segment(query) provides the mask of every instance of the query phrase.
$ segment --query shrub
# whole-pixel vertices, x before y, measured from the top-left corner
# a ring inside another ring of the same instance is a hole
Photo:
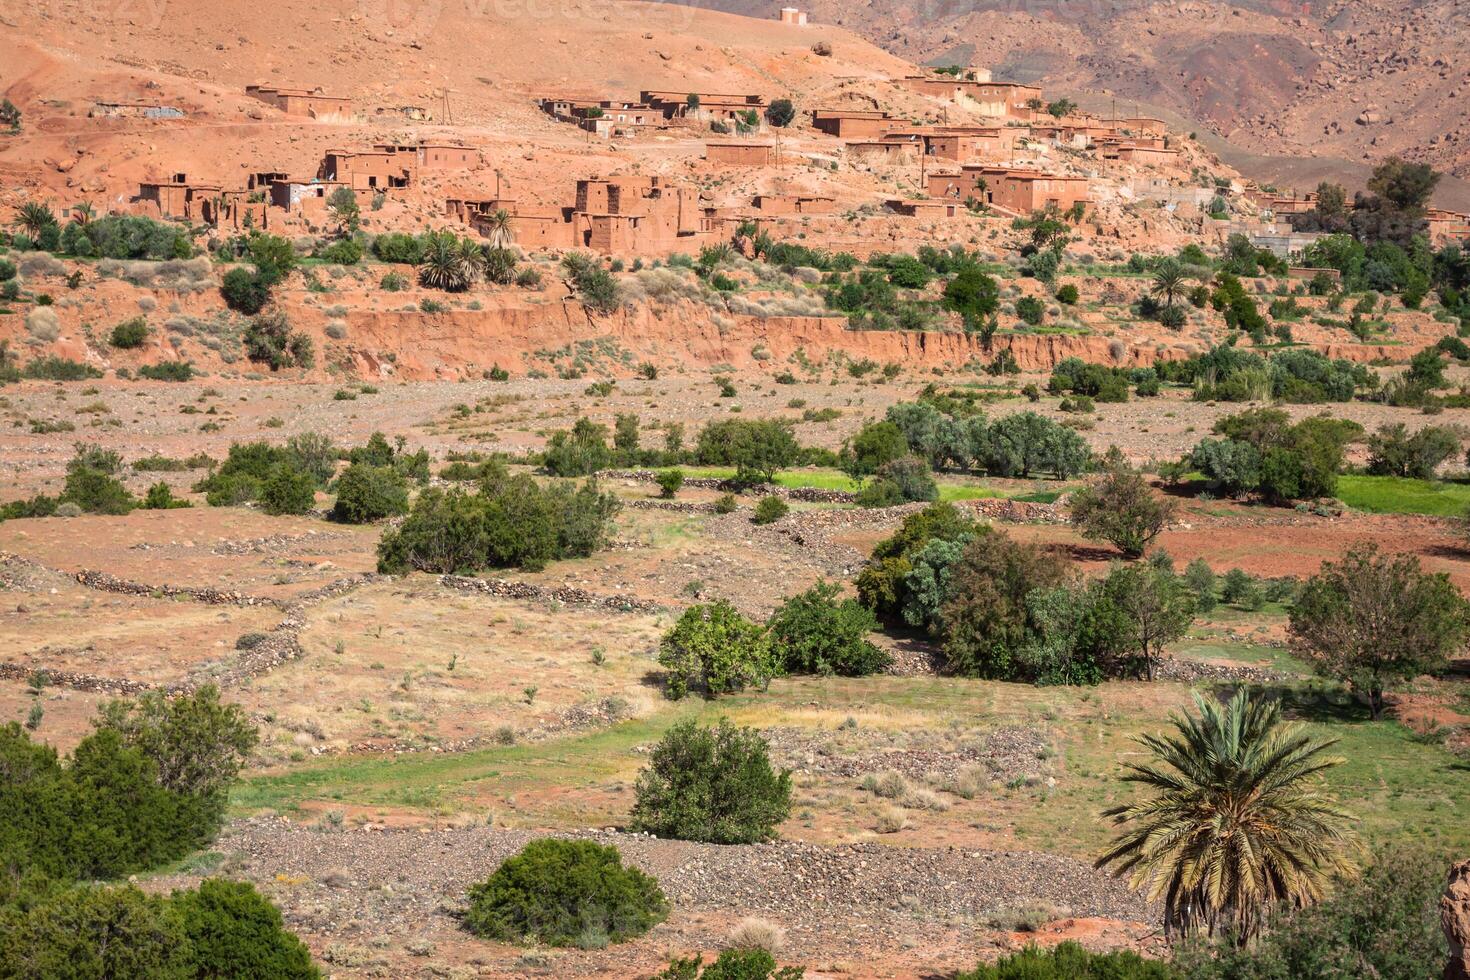
[[[1459,452],[1459,440],[1454,431],[1444,427],[1426,426],[1409,435],[1403,422],[1383,426],[1368,439],[1369,457],[1368,469],[1371,474],[1429,479],[1433,479],[1440,464]]]
[[[422,493],[401,525],[384,533],[378,548],[378,569],[382,573],[401,574],[412,569],[440,574],[467,573],[486,568],[520,567],[538,571],[550,560],[587,556],[605,546],[618,502],[614,496],[600,492],[594,480],[575,490],[563,484],[544,488],[528,475],[504,476],[503,468],[499,475],[484,479],[477,494],[431,488]]]
[[[519,853],[505,860],[487,880],[470,887],[465,922],[471,933],[502,942],[535,942],[560,947],[577,945],[587,948],[623,942],[641,935],[668,916],[669,904],[655,879],[635,868],[624,866],[618,849],[588,841],[544,839],[529,842]]]
[[[172,382],[185,382],[191,380],[194,376],[194,371],[191,362],[178,360],[164,361],[154,365],[144,365],[139,367],[136,372],[138,376],[145,379]]]
[[[329,516],[332,520],[355,524],[365,524],[388,517],[401,515],[408,512],[407,482],[392,466],[376,467],[363,464],[352,464],[338,478],[335,485],[336,498]]]
[[[169,485],[165,482],[161,481],[151,485],[141,504],[142,509],[156,510],[183,509],[191,506],[190,502],[175,498]]]
[[[65,381],[90,380],[102,377],[102,373],[88,364],[53,355],[46,355],[34,358],[28,362],[22,372],[25,378],[38,380]]]
[[[799,448],[791,429],[791,423],[785,420],[769,419],[759,420],[723,419],[708,423],[701,431],[697,443],[696,456],[700,464],[736,467],[736,481],[741,484],[770,483],[777,471],[790,466],[795,462]]]
[[[1018,299],[1015,304],[1016,314],[1022,321],[1032,326],[1037,326],[1042,323],[1045,313],[1045,305],[1040,298],[1032,296],[1026,296]]]
[[[790,815],[790,772],[777,772],[769,762],[767,741],[753,729],[735,728],[722,718],[717,728],[700,727],[691,719],[672,726],[652,751],[649,765],[638,775],[631,827],[666,838],[722,844],[749,844],[774,839],[776,827]]]
[[[1155,494],[1141,475],[1125,466],[1109,466],[1101,479],[1073,494],[1070,506],[1072,520],[1088,540],[1107,540],[1128,557],[1141,557],[1155,537],[1167,527],[1176,509],[1173,501]]]
[[[246,328],[242,337],[246,355],[251,361],[267,364],[272,371],[290,367],[311,368],[314,362],[314,350],[310,338],[304,333],[292,330],[286,315],[281,310],[273,310],[254,317]]]
[[[771,953],[763,949],[732,948],[722,951],[714,961],[705,967],[702,955],[674,959],[665,970],[654,976],[651,980],[802,980],[804,970],[796,967],[778,968]],[[830,46],[824,41],[812,47],[820,54],[830,54]]]
[[[1439,897],[1444,888],[1444,860],[1423,851],[1394,849],[1379,853],[1358,878],[1340,880],[1324,900],[1302,909],[1282,908],[1271,918],[1268,929],[1249,946],[1239,946],[1230,935],[1185,946],[1177,955],[1177,963],[1191,980],[1274,980],[1286,977],[1372,976],[1384,980],[1423,980],[1450,955],[1439,920]]]
[[[847,475],[855,479],[873,474],[883,465],[907,454],[910,448],[904,432],[895,421],[870,422],[845,442],[839,455],[840,466]]]
[[[774,494],[768,494],[760,499],[755,508],[752,518],[753,523],[761,525],[773,523],[785,516],[789,511],[789,506],[784,499]]]
[[[1068,572],[1064,560],[1031,544],[1021,543],[1000,532],[993,532],[973,538],[949,570],[949,595],[939,611],[940,635],[950,670],[962,676],[1012,679],[1020,672],[1014,661],[1017,652],[1032,639],[1037,627],[1025,600],[1034,589],[1055,590],[1066,582]]]
[[[316,481],[311,473],[283,463],[275,466],[260,485],[258,499],[262,510],[271,515],[299,515],[309,513],[315,502]]]
[[[103,471],[85,466],[69,468],[62,494],[57,498],[60,504],[73,504],[85,513],[120,516],[137,506],[137,501],[120,481]]]
[[[146,320],[140,316],[123,322],[116,325],[110,333],[110,342],[113,347],[121,349],[134,349],[142,347],[148,337],[149,329]]]
[[[168,905],[185,938],[194,977],[232,977],[244,980],[315,980],[321,976],[305,944],[285,927],[280,911],[249,883],[212,878],[203,880],[196,890],[174,891]]]
[[[720,496],[713,504],[714,512],[718,514],[727,514],[732,513],[738,509],[738,500],[733,494],[727,493]]]
[[[543,461],[546,470],[554,476],[568,477],[592,475],[612,464],[612,453],[607,444],[607,427],[583,417],[577,420],[570,431],[558,431],[550,437]]]
[[[225,274],[221,283],[221,294],[228,308],[248,316],[253,316],[261,312],[269,300],[271,283],[258,270],[242,267],[236,267]]]
[[[1075,285],[1067,284],[1062,286],[1056,291],[1055,296],[1059,303],[1070,306],[1076,304],[1080,298],[1079,290]]]
[[[672,499],[682,487],[685,479],[683,471],[678,469],[660,471],[656,477],[661,497],[668,499]]]
[[[859,575],[856,585],[860,599],[880,617],[891,620],[897,618],[907,599],[906,578],[912,570],[915,557],[933,541],[966,541],[982,531],[980,526],[960,514],[951,503],[936,503],[917,513],[908,515],[897,532],[874,547],[869,564]]]
[[[1030,945],[991,964],[981,964],[971,971],[961,971],[953,980],[1183,980],[1182,975],[1169,963],[1145,959],[1130,950],[1096,953],[1088,951],[1075,941],[1068,940],[1048,949]]]
[[[926,461],[916,456],[906,456],[888,462],[879,467],[870,484],[859,494],[857,502],[864,507],[883,506],[912,502],[929,502],[938,499],[939,490]]]
[[[666,682],[669,696],[677,700],[692,690],[700,690],[707,699],[753,685],[764,687],[778,670],[769,638],[761,627],[742,616],[728,601],[718,600],[714,604],[690,606],[661,640],[659,662],[668,671]]]
[[[889,664],[889,657],[866,638],[877,628],[877,620],[872,611],[853,598],[838,600],[839,586],[820,581],[809,590],[784,600],[768,621],[768,630],[775,652],[785,671],[791,673],[850,676],[864,676],[882,671]]]
[[[328,263],[343,265],[355,265],[362,259],[364,251],[362,245],[354,238],[342,238],[335,241],[317,251],[317,257]]]
[[[138,977],[180,978],[193,977],[192,954],[182,923],[169,913],[167,899],[146,895],[131,884],[115,887],[82,887],[42,890],[0,910],[0,975],[11,977],[82,978]]]
[[[383,262],[416,265],[422,260],[423,250],[421,240],[414,236],[402,233],[387,233],[376,237],[373,241],[372,248],[374,255]]]

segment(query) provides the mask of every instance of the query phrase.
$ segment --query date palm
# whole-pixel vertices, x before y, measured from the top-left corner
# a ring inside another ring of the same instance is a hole
[[[480,278],[485,268],[485,254],[479,245],[467,239],[461,239],[451,232],[443,231],[426,235],[419,275],[421,285],[451,292],[465,291]]]
[[[514,241],[513,215],[506,209],[500,208],[485,216],[481,221],[482,232],[488,237],[491,249],[504,250]]]
[[[32,239],[37,238],[44,228],[56,223],[56,217],[47,206],[39,202],[31,201],[22,205],[17,212],[17,221],[21,229]]]
[[[96,218],[96,211],[94,205],[89,201],[83,201],[73,205],[71,211],[74,221],[81,225],[86,225]]]
[[[1167,306],[1173,307],[1184,294],[1190,277],[1181,265],[1175,260],[1166,258],[1156,265],[1150,292],[1156,297],[1162,298]]]
[[[1165,932],[1229,934],[1242,943],[1258,933],[1274,903],[1312,904],[1324,895],[1333,876],[1354,873],[1356,840],[1349,826],[1353,818],[1319,790],[1319,775],[1344,761],[1325,754],[1335,742],[1314,739],[1298,725],[1283,722],[1277,702],[1250,698],[1244,689],[1225,705],[1196,696],[1197,714],[1170,717],[1176,733],[1142,736],[1137,739],[1155,758],[1129,767],[1123,779],[1151,789],[1148,798],[1111,808],[1103,814],[1125,829],[1095,862],[1163,904]]]

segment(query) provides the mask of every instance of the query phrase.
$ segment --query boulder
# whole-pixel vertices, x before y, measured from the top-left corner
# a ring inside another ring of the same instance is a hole
[[[1470,980],[1470,858],[1459,862],[1451,868],[1445,890],[1440,900],[1441,925],[1450,947],[1450,958],[1444,970],[1444,980]]]

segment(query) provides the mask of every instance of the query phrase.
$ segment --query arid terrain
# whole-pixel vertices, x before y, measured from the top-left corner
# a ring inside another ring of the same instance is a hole
[[[1146,792],[1119,778],[1175,716],[1246,689],[1334,748],[1320,787],[1349,810],[1365,856],[1414,847],[1444,861],[1470,852],[1470,670],[1463,641],[1430,669],[1394,673],[1381,714],[1365,706],[1362,684],[1303,653],[1293,622],[1303,583],[1363,544],[1405,557],[1456,596],[1470,591],[1470,314],[1463,254],[1470,173],[1470,26],[1463,2],[813,3],[800,26],[766,3],[490,2],[87,3],[0,4],[0,95],[19,115],[0,145],[0,721],[70,758],[110,699],[217,687],[258,732],[210,844],[127,877],[155,896],[217,876],[252,882],[330,977],[651,977],[681,954],[718,955],[753,918],[780,935],[773,957],[818,978],[948,977],[1037,943],[1169,958],[1164,904],[1094,863],[1117,830],[1101,814]],[[950,627],[882,616],[865,633],[888,663],[865,677],[789,670],[711,697],[672,698],[667,638],[688,610],[723,601],[755,625],[823,581],[852,598],[878,547],[937,501],[1058,563],[1078,591],[1129,568],[1180,581],[1203,565],[1216,577],[1144,671],[1056,683],[956,669]],[[466,926],[467,892],[530,841],[549,836],[610,843],[663,888],[670,914],[637,939],[562,947],[484,939]],[[764,843],[716,844],[639,832],[632,817],[640,775],[671,728],[724,720],[757,731],[791,781],[790,808]],[[595,548],[495,566],[392,567],[390,544],[431,502],[514,480],[553,495],[594,475],[612,513]],[[1444,174],[1409,214],[1420,236],[1380,242],[1293,228],[1298,191],[1335,178],[1351,190],[1392,156]],[[1125,474],[1166,509],[1144,558],[1092,533],[1076,506],[1107,475]],[[714,459],[700,434],[747,422],[789,433],[790,453],[753,481],[735,457]],[[1314,427],[1331,431],[1330,493],[1268,485],[1273,452],[1301,452]],[[296,478],[281,461],[232,486],[220,475],[249,451],[317,461],[292,506],[268,504],[263,482]],[[345,516],[343,473],[362,466],[402,483],[402,505],[357,521]],[[1008,424],[1072,448],[1077,465],[1004,457]],[[893,421],[921,408],[970,438],[932,453]],[[932,482],[925,493],[868,497],[905,460]],[[1258,438],[1247,480],[1199,447]],[[861,447],[886,418],[904,446],[864,470]],[[592,424],[596,462],[570,468],[555,455]],[[920,66],[989,67],[999,87]],[[260,84],[292,91],[307,111],[245,90]]]

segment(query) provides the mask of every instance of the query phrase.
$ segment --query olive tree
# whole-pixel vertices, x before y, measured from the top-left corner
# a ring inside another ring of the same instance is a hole
[[[1293,651],[1312,664],[1317,673],[1345,682],[1366,699],[1373,718],[1381,717],[1386,689],[1393,682],[1443,670],[1450,655],[1463,647],[1470,632],[1470,602],[1466,601],[1444,573],[1425,573],[1415,555],[1380,555],[1376,545],[1368,544],[1352,549],[1336,562],[1324,562],[1319,573],[1308,580],[1290,613],[1289,637]]]

